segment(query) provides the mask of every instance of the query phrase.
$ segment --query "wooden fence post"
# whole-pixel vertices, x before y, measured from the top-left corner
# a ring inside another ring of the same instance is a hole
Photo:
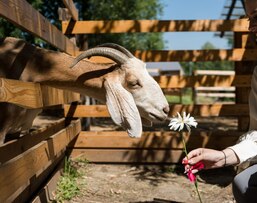
[[[234,39],[234,48],[244,48],[246,49],[257,48],[256,40],[256,36],[251,33],[245,32],[235,32]],[[236,61],[235,64],[235,74],[238,75],[252,75],[254,68],[257,64],[257,54],[256,56],[256,61]],[[250,87],[236,87],[236,103],[244,104],[248,104],[248,100],[250,89]],[[241,116],[239,117],[238,118],[238,130],[241,131],[247,131],[249,126],[249,116]]]

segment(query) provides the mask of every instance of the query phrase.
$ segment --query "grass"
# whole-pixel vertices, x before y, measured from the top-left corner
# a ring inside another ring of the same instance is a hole
[[[174,103],[172,104],[177,103],[187,104],[191,104],[193,103],[192,96],[192,90],[188,88],[185,88],[182,92],[182,96],[180,101],[180,96],[166,95],[166,98],[169,103]]]
[[[77,196],[80,192],[80,190],[77,182],[77,178],[78,178],[81,176],[76,167],[73,166],[72,161],[67,158],[65,158],[64,168],[63,173],[57,185],[56,200],[56,202],[63,202],[67,200],[71,200],[73,197]]]
[[[166,98],[170,105],[171,104],[182,104],[189,105],[194,103],[195,102],[193,99],[193,92],[191,88],[185,88],[181,90],[183,91],[182,92],[181,97],[177,95],[166,95]],[[197,103],[202,104],[212,104],[218,101],[221,102],[235,102],[235,99],[233,98],[225,98],[207,97],[203,97],[199,96],[197,99]],[[218,99],[220,100],[217,100]]]

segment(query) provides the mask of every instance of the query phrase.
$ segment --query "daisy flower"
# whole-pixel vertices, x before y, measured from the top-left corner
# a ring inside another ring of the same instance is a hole
[[[182,117],[178,111],[177,113],[177,117],[173,117],[170,121],[169,125],[171,130],[178,131],[176,130],[180,131],[184,129],[185,126],[186,128],[190,133],[191,129],[191,126],[196,127],[197,125],[197,123],[195,119],[193,118],[195,117],[190,116],[190,112],[187,116],[185,112],[184,111]]]

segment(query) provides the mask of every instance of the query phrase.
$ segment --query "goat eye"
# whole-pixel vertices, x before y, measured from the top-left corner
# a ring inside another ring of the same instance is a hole
[[[134,88],[141,87],[141,86],[139,82],[140,81],[131,81],[128,83],[129,87]]]

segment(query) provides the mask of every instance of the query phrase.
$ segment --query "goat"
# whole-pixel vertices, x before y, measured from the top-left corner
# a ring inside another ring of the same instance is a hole
[[[112,44],[108,43],[88,50],[84,52],[76,58],[64,53],[48,50],[31,45],[20,39],[8,37],[0,41],[0,77],[32,82],[36,82],[58,88],[74,91],[94,98],[105,103],[114,122],[124,128],[130,137],[140,137],[142,132],[142,125],[151,125],[155,121],[164,121],[167,117],[169,110],[169,106],[165,97],[157,82],[148,74],[145,63],[135,57],[125,48],[116,44]],[[35,109],[25,109],[10,103],[0,103],[0,143],[3,143],[6,135],[30,128],[34,119],[41,110]],[[113,60],[116,63],[104,64],[97,64],[83,59],[92,57],[93,56],[103,56]]]

